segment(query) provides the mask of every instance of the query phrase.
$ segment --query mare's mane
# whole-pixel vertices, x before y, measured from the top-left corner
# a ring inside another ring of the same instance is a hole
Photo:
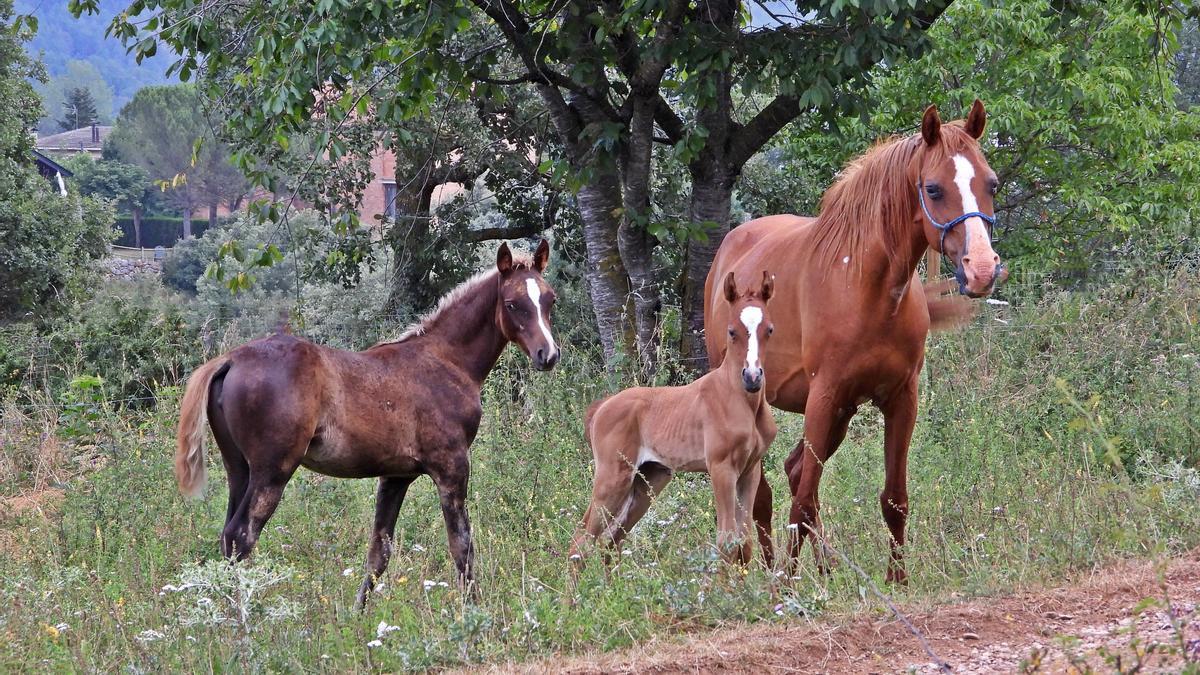
[[[865,153],[850,162],[822,198],[819,213],[815,223],[816,253],[821,259],[836,260],[847,253],[861,265],[861,253],[874,241],[889,251],[897,251],[915,209],[915,184],[909,181],[908,168],[913,158],[925,145],[920,133],[904,137],[892,137],[879,142]],[[965,132],[961,120],[941,125],[941,142],[926,150],[935,163],[966,149],[976,142]]]
[[[404,342],[416,337],[423,335],[435,326],[453,308],[475,296],[477,292],[496,279],[499,274],[498,270],[493,266],[478,273],[464,281],[443,296],[434,308],[409,326],[396,338],[378,342],[371,348]],[[531,259],[514,256],[512,271],[532,269]]]

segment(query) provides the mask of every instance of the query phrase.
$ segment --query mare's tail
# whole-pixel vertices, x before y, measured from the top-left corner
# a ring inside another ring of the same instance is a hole
[[[206,480],[206,470],[204,453],[205,431],[209,393],[212,381],[226,371],[230,362],[227,356],[221,356],[206,363],[195,370],[189,379],[181,406],[180,420],[177,431],[177,446],[175,456],[175,473],[181,492],[187,497],[198,498],[202,493]]]
[[[925,284],[924,289],[930,320],[930,331],[943,331],[952,329],[968,323],[976,314],[977,306],[964,296],[946,294],[955,288],[957,283],[954,279],[946,279],[941,281]]]

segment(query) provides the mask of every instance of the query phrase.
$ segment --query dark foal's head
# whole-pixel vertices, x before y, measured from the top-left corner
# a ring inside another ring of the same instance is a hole
[[[991,244],[991,226],[994,215],[993,197],[998,187],[998,179],[981,152],[978,141],[986,128],[986,113],[982,103],[976,99],[965,121],[943,125],[935,105],[926,109],[921,128],[923,147],[914,158],[918,204],[913,219],[923,224],[927,241],[931,247],[947,256],[954,264],[961,293],[974,297],[988,296],[1007,275],[1004,266]]]
[[[773,331],[773,325],[767,311],[767,304],[773,293],[774,277],[764,270],[760,287],[738,291],[733,271],[726,276],[724,284],[724,295],[730,306],[727,345],[724,359],[731,364],[741,364],[742,384],[747,392],[756,393],[762,388],[764,381],[762,358],[764,348]]]
[[[560,351],[551,332],[551,310],[556,298],[555,292],[545,281],[542,275],[547,266],[549,254],[549,244],[544,238],[536,249],[531,263],[515,262],[507,243],[502,244],[497,255],[497,268],[499,275],[499,288],[497,310],[498,323],[505,338],[517,344],[530,358],[537,370],[548,371],[559,361]]]

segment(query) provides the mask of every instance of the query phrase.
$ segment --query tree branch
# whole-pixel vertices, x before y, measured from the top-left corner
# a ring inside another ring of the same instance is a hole
[[[467,230],[463,236],[469,243],[477,243],[500,239],[514,239],[531,237],[543,231],[545,223],[537,222],[527,224]]]

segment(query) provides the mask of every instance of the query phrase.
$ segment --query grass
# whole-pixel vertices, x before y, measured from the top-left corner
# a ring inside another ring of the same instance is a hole
[[[431,481],[414,483],[397,524],[397,550],[384,584],[363,615],[353,611],[373,509],[374,484],[298,472],[260,542],[253,564],[235,568],[216,560],[225,495],[222,471],[212,449],[212,482],[203,501],[186,503],[176,493],[171,472],[173,410],[67,417],[70,433],[54,435],[59,410],[8,406],[0,439],[0,486],[35,507],[0,506],[0,670],[277,670],[362,671],[419,669],[603,649],[740,622],[795,621],[797,617],[881,609],[846,566],[818,577],[807,549],[797,579],[780,585],[766,569],[731,570],[716,564],[711,496],[705,477],[677,477],[631,536],[618,566],[609,574],[592,564],[572,587],[564,555],[590,491],[590,456],[582,444],[581,417],[587,403],[613,383],[586,358],[568,353],[554,375],[535,374],[512,349],[486,386],[484,425],[473,448],[470,504],[483,600],[467,606],[453,585],[441,516]],[[1167,554],[1200,544],[1200,461],[1199,292],[1184,273],[1075,295],[1029,291],[1012,307],[990,307],[967,329],[931,339],[920,417],[910,453],[909,587],[892,590],[901,600],[996,593],[1123,557]],[[881,582],[888,545],[876,497],[882,484],[882,419],[864,407],[822,481],[823,519],[836,547]],[[779,531],[787,497],[779,466],[802,432],[802,417],[779,413],[781,432],[769,456]],[[62,490],[62,498],[38,503],[34,476],[43,490]]]

